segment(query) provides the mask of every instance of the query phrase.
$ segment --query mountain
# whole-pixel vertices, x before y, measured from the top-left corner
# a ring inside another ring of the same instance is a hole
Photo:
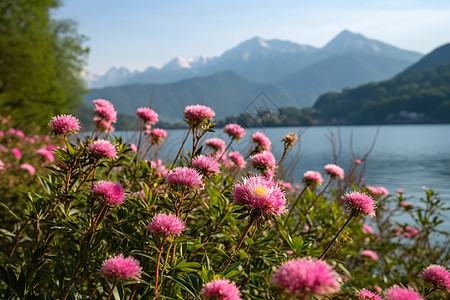
[[[403,72],[389,80],[376,83],[366,84],[353,89],[347,89],[340,93],[328,93],[320,96],[314,106],[319,122],[325,123],[348,124],[372,124],[395,123],[428,122],[450,122],[450,52],[447,44],[432,52]]]
[[[153,88],[155,89],[153,106],[160,116],[160,120],[174,122],[179,122],[182,118],[184,109],[186,105],[202,103],[212,107],[216,113],[216,119],[220,119],[237,114],[260,92],[264,91],[271,97],[276,100],[279,107],[291,106],[295,105],[295,100],[281,88],[275,85],[269,84],[256,83],[249,81],[237,74],[229,71],[225,71],[210,76],[187,79],[176,83],[160,84],[143,84],[125,85],[117,87],[109,87],[98,89],[92,89],[89,95],[85,96],[85,101],[90,104],[93,99],[102,98],[107,99],[115,105],[116,110],[124,114],[134,116],[137,108],[144,106],[149,106],[149,99]]]
[[[225,71],[232,71],[251,81],[269,83],[278,81],[313,64],[336,55],[354,52],[379,55],[412,63],[416,62],[422,55],[418,53],[404,50],[367,38],[362,35],[345,30],[339,34],[321,49],[306,45],[300,45],[292,42],[275,39],[265,40],[259,37],[255,37],[241,43],[235,47],[226,51],[220,57],[210,57],[202,56],[191,58],[178,57],[170,61],[160,69],[151,67],[142,72],[132,72],[124,68],[113,68],[102,76],[97,76],[89,82],[92,89],[108,86],[139,83],[169,83],[199,76],[206,76]]]

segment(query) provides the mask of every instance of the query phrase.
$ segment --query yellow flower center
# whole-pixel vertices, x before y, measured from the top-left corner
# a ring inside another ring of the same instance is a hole
[[[259,187],[257,189],[256,187],[255,194],[257,196],[263,196],[267,193],[266,192],[263,188]]]

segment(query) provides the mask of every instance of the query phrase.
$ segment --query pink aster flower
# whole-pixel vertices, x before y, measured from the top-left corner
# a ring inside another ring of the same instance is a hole
[[[411,300],[422,300],[423,298],[416,292],[411,288],[404,288],[396,286],[393,286],[384,292],[385,299],[388,300],[406,300],[404,299]]]
[[[353,159],[354,163],[358,165],[362,163],[363,162],[359,159],[354,159],[354,161]]]
[[[284,194],[280,187],[272,180],[259,175],[254,177],[248,177],[239,182],[234,185],[233,195],[236,202],[244,205],[251,209],[261,209],[265,215],[282,215],[286,210],[286,199]]]
[[[401,206],[406,208],[411,207],[412,207],[412,204],[405,201],[402,201],[398,204]]]
[[[139,151],[138,150],[136,145],[135,144],[131,144],[130,146],[131,150],[133,150],[135,152]]]
[[[24,164],[19,165],[20,169],[26,170],[31,176],[35,175],[36,171],[34,167],[30,164],[28,163],[24,163]]]
[[[80,123],[78,119],[71,115],[61,115],[53,117],[49,124],[49,125],[54,133],[64,135],[77,133],[80,129]]]
[[[54,160],[53,152],[48,150],[47,148],[41,148],[36,151],[36,152],[39,156],[40,155],[46,160],[50,162],[53,162]]]
[[[319,260],[315,260],[311,258],[303,258],[299,259],[294,259],[286,262],[276,270],[272,277],[272,282],[276,285],[281,287],[287,290],[289,296],[303,299],[310,295],[329,295],[338,292],[340,289],[340,277],[325,261]]]
[[[166,139],[167,135],[167,134],[166,130],[158,128],[155,128],[149,132],[149,134],[151,138],[151,143],[154,144],[160,144]]]
[[[100,271],[103,276],[111,279],[115,281],[122,280],[139,280],[141,276],[142,269],[140,266],[138,261],[132,257],[124,257],[122,253],[120,255],[113,257],[103,261]]]
[[[399,188],[396,192],[401,195],[404,193],[404,190],[400,189]]]
[[[450,290],[450,272],[445,268],[443,266],[437,265],[432,264],[423,270],[420,276],[423,281],[426,282],[430,283],[437,287],[443,287],[447,289],[448,290]]]
[[[157,159],[154,161],[150,161],[151,167],[155,171],[155,175],[159,177],[166,177],[169,171],[165,165],[163,164],[161,159]]]
[[[244,157],[237,151],[233,151],[235,152],[231,152],[228,154],[228,158],[236,165],[240,168],[244,168],[246,165],[246,163]]]
[[[376,253],[370,250],[363,250],[361,253],[362,256],[367,257],[373,260],[378,260],[378,257]]]
[[[3,161],[0,160],[0,171],[4,170],[5,168],[5,163],[4,165]]]
[[[356,297],[357,295],[358,299],[365,300],[382,300],[382,299],[379,295],[364,288],[361,291],[355,295]]]
[[[357,215],[360,214],[367,216],[375,216],[375,201],[369,196],[363,193],[358,192],[354,190],[353,192],[347,193],[340,198],[349,207],[353,214]]]
[[[222,172],[219,170],[220,164],[215,158],[208,156],[203,155],[199,155],[193,159],[192,164],[193,167],[199,169],[204,175],[208,176],[212,174],[218,174]]]
[[[276,167],[276,161],[274,156],[272,152],[268,151],[263,151],[261,152],[256,154],[252,156],[251,157],[251,162],[252,166],[261,171],[269,169],[274,170]]]
[[[154,125],[155,124],[158,122],[158,114],[153,110],[147,107],[139,107],[141,108],[137,108],[136,115],[144,122],[148,124]]]
[[[227,124],[224,128],[224,132],[231,137],[231,139],[239,141],[242,139],[245,134],[245,129],[242,127],[240,125],[231,123],[232,124]]]
[[[369,186],[367,186],[367,189],[375,196],[379,196],[388,195],[388,190],[385,188],[381,186],[377,187]]]
[[[344,170],[340,167],[334,164],[329,164],[325,165],[324,169],[326,173],[333,177],[338,177],[341,179],[345,178],[344,177]]]
[[[416,228],[412,226],[407,225],[405,228],[405,232],[403,233],[404,237],[411,238],[409,237],[417,238],[419,235],[419,230]]]
[[[371,226],[364,224],[362,226],[362,232],[365,234],[373,234],[374,232],[373,228]]]
[[[88,148],[95,156],[100,157],[105,157],[114,159],[118,157],[117,155],[117,151],[115,145],[106,140],[99,139],[91,143]]]
[[[217,279],[210,282],[205,285],[201,294],[202,298],[218,300],[241,300],[239,290],[235,283],[230,281],[226,279]]]
[[[258,131],[251,135],[251,139],[258,145],[258,148],[260,148],[263,150],[270,150],[271,142],[269,138],[261,132],[259,131]]]
[[[204,144],[214,150],[214,152],[223,152],[225,149],[226,145],[225,141],[219,138],[212,138],[205,140]]]
[[[113,206],[118,206],[122,203],[125,198],[125,192],[121,185],[117,183],[110,181],[105,181],[104,180],[94,183],[91,193],[100,195],[107,204]]]
[[[11,152],[16,159],[20,159],[22,157],[22,153],[21,153],[20,149],[16,148],[12,148],[11,151]]]
[[[171,214],[158,213],[153,219],[147,227],[152,233],[162,234],[166,236],[179,236],[185,228],[185,224],[176,216]]]
[[[309,171],[305,172],[302,179],[305,184],[315,187],[320,186],[323,182],[324,181],[320,173],[316,171]]]
[[[94,109],[94,113],[100,118],[105,120],[111,123],[115,123],[117,120],[117,112],[116,112],[113,104],[112,104],[108,101],[104,99],[97,99],[92,101],[95,107]]]
[[[177,167],[168,173],[165,179],[171,185],[176,188],[185,188],[187,187],[203,189],[204,185],[201,175],[194,169],[186,167]]]
[[[190,105],[185,108],[184,112],[184,116],[189,125],[194,128],[201,127],[210,123],[210,122],[215,115],[215,112],[210,108],[206,106],[202,105]]]

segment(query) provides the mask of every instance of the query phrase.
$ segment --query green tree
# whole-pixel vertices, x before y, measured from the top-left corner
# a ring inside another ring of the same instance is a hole
[[[82,100],[82,96],[86,91],[81,75],[88,51],[83,45],[85,37],[76,33],[76,23],[66,20],[61,21],[51,20],[50,11],[59,7],[62,2],[55,0],[1,0],[0,5],[0,106],[2,115],[12,115],[16,123],[36,127],[43,127],[53,115],[67,112],[72,105]]]

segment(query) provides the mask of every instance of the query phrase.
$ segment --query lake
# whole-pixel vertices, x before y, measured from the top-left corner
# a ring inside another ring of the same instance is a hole
[[[376,134],[379,131],[375,146],[368,158],[364,177],[366,185],[379,186],[384,186],[393,194],[399,189],[405,190],[405,197],[411,196],[415,198],[407,200],[412,203],[417,203],[419,198],[424,197],[423,186],[434,190],[445,203],[450,207],[450,124],[442,125],[394,125],[372,126],[342,126],[298,127],[290,128],[286,127],[259,129],[248,127],[246,135],[241,142],[233,145],[232,149],[239,150],[246,155],[250,146],[249,138],[252,133],[261,130],[271,139],[274,154],[279,159],[284,149],[280,139],[291,131],[301,134],[299,145],[301,155],[293,173],[291,182],[299,183],[304,172],[308,170],[316,170],[322,172],[324,164],[333,162],[333,154],[331,144],[327,136],[333,134],[336,138],[340,133],[341,141],[341,153],[337,163],[347,171],[350,162],[353,158],[350,146],[351,139],[353,151],[357,158],[361,158],[370,148]],[[169,130],[167,139],[161,146],[161,158],[174,158],[185,135],[188,130]],[[219,128],[215,133],[207,134],[206,138],[217,136],[228,142],[228,138]],[[292,165],[294,155],[290,155],[286,158],[285,165]],[[131,138],[131,133],[117,132],[116,134]],[[449,219],[444,225],[448,229],[450,225],[450,215],[448,211]],[[191,149],[188,141],[186,149]]]

